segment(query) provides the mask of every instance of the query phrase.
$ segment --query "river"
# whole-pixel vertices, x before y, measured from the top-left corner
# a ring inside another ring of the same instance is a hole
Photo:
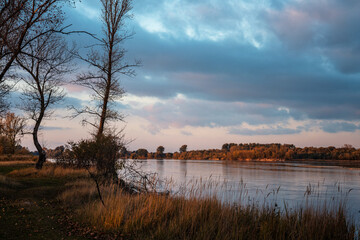
[[[272,162],[247,162],[225,161],[199,160],[141,160],[142,169],[147,172],[156,173],[159,178],[163,180],[162,188],[166,182],[171,182],[171,189],[173,194],[183,191],[190,191],[194,190],[194,185],[199,186],[205,186],[205,190],[199,194],[206,197],[210,195],[215,196],[221,201],[226,202],[244,204],[256,204],[277,207],[281,209],[285,206],[289,209],[293,208],[304,207],[308,204],[318,206],[326,203],[329,208],[338,206],[339,202],[345,202],[348,214],[358,225],[360,222],[360,169],[354,169],[335,166],[318,166],[300,163]]]

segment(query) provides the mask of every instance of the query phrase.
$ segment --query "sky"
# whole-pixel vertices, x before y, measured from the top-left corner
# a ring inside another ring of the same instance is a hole
[[[230,142],[241,143],[255,142],[264,143],[291,143],[297,146],[341,146],[348,143],[360,148],[360,1],[356,0],[257,0],[133,0],[133,19],[126,21],[127,28],[136,34],[123,45],[127,50],[126,60],[142,59],[142,66],[136,69],[136,77],[121,76],[121,83],[127,93],[115,106],[126,116],[123,122],[115,123],[118,128],[125,127],[126,138],[131,142],[128,148],[132,150],[143,148],[153,151],[160,145],[165,146],[165,151],[177,151],[181,145],[187,144],[189,149],[221,148],[222,144]],[[89,92],[77,86],[66,85],[67,96],[64,104],[57,106],[53,118],[45,123],[41,137],[43,145],[52,148],[73,141],[89,137],[90,128],[80,124],[81,119],[69,119],[65,104],[84,105],[90,101]],[[67,24],[72,24],[71,30],[85,30],[101,36],[100,3],[96,0],[83,0],[74,7],[66,6]],[[83,47],[92,42],[87,36],[72,36],[78,46]],[[26,137],[22,144],[33,150],[31,139]],[[79,61],[76,68],[80,71],[88,67]]]

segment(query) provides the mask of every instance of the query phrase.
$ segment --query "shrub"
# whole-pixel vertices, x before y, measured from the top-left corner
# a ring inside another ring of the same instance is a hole
[[[103,181],[104,180],[117,180],[117,169],[122,166],[118,166],[117,161],[120,155],[120,151],[123,147],[123,138],[116,135],[108,134],[94,137],[90,139],[82,140],[78,142],[70,142],[66,149],[63,152],[63,153],[56,158],[56,162],[61,165],[79,168],[84,168],[88,169],[92,166],[95,166],[97,171],[96,170],[97,177],[101,177]]]

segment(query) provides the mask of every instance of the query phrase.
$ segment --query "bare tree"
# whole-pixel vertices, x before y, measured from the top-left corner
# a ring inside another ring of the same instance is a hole
[[[0,121],[0,134],[5,136],[9,144],[8,148],[9,148],[7,152],[11,154],[15,153],[16,146],[19,142],[20,141],[19,137],[23,132],[25,125],[25,119],[15,115],[14,113],[7,113],[5,118],[1,118]]]
[[[83,121],[84,124],[89,124],[96,129],[96,136],[99,137],[103,134],[107,124],[111,120],[123,120],[123,115],[111,107],[116,101],[122,98],[124,90],[120,84],[120,75],[135,76],[134,67],[138,66],[140,62],[136,61],[132,65],[124,60],[126,51],[122,46],[123,42],[133,35],[127,31],[125,24],[125,20],[132,17],[128,12],[132,9],[131,0],[101,0],[102,6],[103,38],[97,38],[98,43],[94,45],[88,55],[84,57],[76,53],[77,57],[81,59],[90,65],[90,71],[80,74],[76,80],[75,83],[90,89],[92,92],[92,98],[96,104],[93,106],[87,106],[81,109],[71,108],[75,110],[74,118],[81,114],[87,114],[94,118],[89,121],[86,117]]]
[[[1,0],[0,3],[0,110],[6,108],[5,96],[13,86],[15,84],[9,84],[6,79],[14,80],[13,76],[6,78],[7,74],[14,65],[16,59],[25,56],[33,54],[29,48],[32,42],[50,32],[64,32],[64,28],[61,27],[63,16],[61,5],[66,2],[73,2],[73,0]]]
[[[43,120],[50,117],[54,111],[49,108],[63,99],[64,93],[61,87],[64,82],[64,76],[71,71],[69,64],[72,59],[72,54],[66,50],[67,46],[66,42],[59,36],[54,33],[50,32],[29,43],[29,49],[31,54],[16,59],[18,64],[27,72],[27,77],[24,78],[25,86],[23,90],[22,104],[21,109],[24,110],[35,123],[32,132],[34,144],[39,154],[39,158],[35,168],[41,169],[46,159],[46,154],[39,142],[38,137],[38,132]]]
[[[4,82],[2,83],[0,83],[0,116],[6,115],[5,114],[9,108],[9,104],[6,100],[6,97],[12,88],[12,86],[11,85]]]
[[[29,44],[38,38],[50,32],[62,32],[61,24],[54,24],[55,22],[62,23],[63,15],[60,5],[69,0],[3,0],[0,4],[0,63],[1,61],[0,81],[2,81],[6,73],[10,68],[19,54],[23,54],[27,55],[32,53],[27,51]]]

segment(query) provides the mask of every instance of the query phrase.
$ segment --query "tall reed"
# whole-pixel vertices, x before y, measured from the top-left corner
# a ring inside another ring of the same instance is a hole
[[[93,190],[92,197],[85,197],[81,204],[76,206],[83,219],[100,230],[117,232],[138,239],[355,239],[355,226],[347,219],[345,209],[343,204],[338,205],[336,209],[330,209],[326,206],[321,207],[312,205],[291,209],[282,209],[269,205],[260,205],[256,204],[248,205],[226,203],[219,201],[215,195],[205,197],[201,194],[205,189],[192,189],[191,195],[178,194],[174,196],[153,193],[145,194],[130,195],[123,192],[114,185],[102,188],[105,207],[97,199]],[[74,188],[69,188],[68,192],[64,192],[62,200],[70,204],[82,195],[86,196],[85,192],[80,193]],[[93,189],[90,185],[83,182],[83,189]]]

